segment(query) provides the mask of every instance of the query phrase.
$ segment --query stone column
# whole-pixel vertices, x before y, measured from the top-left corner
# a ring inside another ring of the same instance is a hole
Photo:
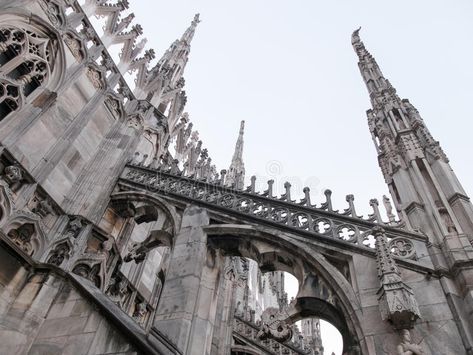
[[[175,242],[170,258],[169,268],[149,339],[151,343],[158,343],[152,339],[158,338],[162,334],[175,344],[182,353],[189,354],[201,355],[210,353],[218,293],[218,287],[222,262],[222,256],[207,247],[207,236],[202,227],[209,225],[209,218],[205,209],[190,204],[184,211],[180,232],[176,237]]]

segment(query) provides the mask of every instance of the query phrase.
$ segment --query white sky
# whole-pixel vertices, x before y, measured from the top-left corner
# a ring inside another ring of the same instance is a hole
[[[237,1],[209,0],[134,0],[130,6],[149,41],[147,46],[156,49],[158,57],[188,26],[195,13],[199,12],[202,19],[193,42],[191,56],[185,75],[188,100],[186,109],[218,169],[228,168],[241,120],[246,120],[244,156],[248,178],[254,174],[260,177],[259,184],[273,177],[280,188],[286,179],[292,182],[294,195],[298,196],[306,185],[311,186],[313,202],[323,202],[323,189],[331,188],[336,208],[346,208],[345,194],[354,193],[358,212],[366,215],[369,211],[368,199],[387,193],[367,126],[365,112],[371,104],[357,67],[357,59],[351,47],[350,36],[355,27],[362,26],[361,38],[402,98],[408,98],[418,109],[435,138],[440,141],[467,193],[473,192],[471,153],[473,145],[471,138],[473,111],[471,104],[473,93],[473,1],[404,0],[390,1],[241,0]],[[332,351],[326,346],[326,355]]]

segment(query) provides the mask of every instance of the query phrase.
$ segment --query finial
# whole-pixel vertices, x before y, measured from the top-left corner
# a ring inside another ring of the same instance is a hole
[[[370,216],[372,220],[382,224],[384,223],[381,216],[379,209],[379,203],[377,199],[374,198],[369,201],[370,206],[373,208],[373,214],[374,215]]]
[[[275,197],[273,195],[273,187],[274,181],[275,180],[271,179],[267,181],[268,185],[268,189],[263,192],[262,195],[263,196],[271,198]]]
[[[354,43],[359,43],[361,41],[359,36],[359,32],[361,29],[361,25],[359,28],[355,30],[352,34],[351,41],[352,45],[356,44]]]
[[[253,193],[255,193],[255,191],[256,177],[257,176],[253,175],[250,180],[251,182],[250,186],[247,187],[246,192]]]
[[[300,200],[299,204],[302,205],[306,206],[311,207],[310,192],[310,188],[308,187],[304,187],[303,190],[304,196],[305,197]]]

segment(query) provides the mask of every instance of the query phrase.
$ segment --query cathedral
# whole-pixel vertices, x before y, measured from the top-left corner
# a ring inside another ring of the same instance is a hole
[[[347,207],[339,211],[333,206],[330,189],[321,204],[311,200],[310,188],[304,188],[300,200],[288,181],[281,196],[271,179],[263,191],[257,191],[256,177],[246,178],[243,158],[245,121],[241,122],[231,163],[224,169],[216,168],[187,111],[184,74],[193,39],[200,20],[197,14],[179,39],[157,60],[155,51],[146,48],[141,26],[135,23],[128,0],[1,0],[0,13],[0,355],[106,355],[188,354],[193,355],[325,355],[319,320],[329,321],[342,335],[344,355],[473,355],[473,206],[449,164],[448,158],[411,101],[400,98],[355,30],[350,38],[372,106],[366,113],[379,165],[392,197],[369,201],[372,213],[364,217],[356,212],[353,195],[346,195]],[[292,274],[300,285],[294,298],[285,293],[285,275]],[[103,32],[93,26],[93,18],[103,19]],[[111,53],[111,46],[120,47],[118,61]]]

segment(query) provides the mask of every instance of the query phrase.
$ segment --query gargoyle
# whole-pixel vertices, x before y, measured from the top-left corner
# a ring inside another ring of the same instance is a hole
[[[149,236],[145,240],[141,242],[132,243],[129,249],[129,253],[124,257],[124,262],[129,262],[134,259],[136,263],[140,263],[145,259],[147,254],[153,249],[158,247],[165,246],[170,247],[172,244],[172,236],[169,232],[162,230],[155,230],[150,232]]]
[[[280,342],[284,342],[292,338],[293,330],[291,325],[285,321],[289,318],[287,312],[280,312],[277,308],[269,307],[263,313],[261,317],[261,329],[256,336],[261,340],[272,338]]]

